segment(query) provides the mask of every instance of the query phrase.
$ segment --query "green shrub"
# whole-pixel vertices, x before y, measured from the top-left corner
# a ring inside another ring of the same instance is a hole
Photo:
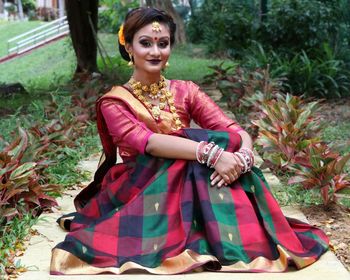
[[[251,46],[251,41],[258,41],[266,48],[277,53],[288,54],[290,58],[303,50],[313,58],[314,51],[322,47],[324,43],[329,44],[336,54],[349,47],[350,27],[350,14],[348,10],[349,0],[271,0],[268,12],[264,21],[260,20],[259,1],[205,0],[202,6],[192,15],[188,24],[188,34],[191,41],[206,44],[210,53],[230,55],[241,58],[246,48]]]
[[[323,49],[318,50],[314,58],[311,58],[303,51],[295,56],[289,63],[288,68],[286,68],[288,82],[287,82],[291,92],[299,95],[304,94],[307,96],[312,96],[328,98],[342,97],[343,96],[348,95],[350,87],[350,72],[343,61],[336,58],[334,56],[331,49],[326,45],[324,45]]]
[[[257,26],[256,25],[257,12],[253,1],[210,0],[206,0],[198,11],[191,17],[188,28],[188,34],[192,42],[202,42],[206,44],[209,53],[223,53],[232,56],[240,56],[245,48],[250,45],[250,41],[252,40]]]
[[[272,78],[285,78],[283,84],[284,90],[296,95],[312,96],[326,98],[332,98],[345,96],[349,94],[350,86],[350,75],[349,66],[342,59],[338,58],[332,49],[328,44],[324,44],[318,49],[314,51],[313,58],[303,50],[297,53],[293,57],[283,54],[279,54],[273,51],[267,51],[258,43],[249,49],[247,53],[244,65],[253,71],[255,68],[265,68],[269,65]]]
[[[27,14],[32,11],[35,11],[36,7],[36,1],[32,0],[22,0],[23,10],[26,14]]]
[[[310,55],[314,49],[320,48],[325,41],[333,47],[339,43],[339,39],[346,38],[350,35],[346,21],[343,15],[342,6],[339,1],[301,0],[285,0],[283,1],[273,1],[266,19],[259,29],[259,39],[264,45],[280,52],[286,52],[293,56],[294,52],[299,52],[303,50]],[[343,33],[347,33],[347,36]]]
[[[15,216],[22,216],[24,211],[33,211],[34,215],[40,214],[42,210],[53,207],[57,205],[55,199],[47,195],[46,192],[57,191],[60,187],[56,185],[48,184],[42,175],[42,169],[46,168],[48,164],[46,160],[39,160],[32,159],[29,161],[24,159],[24,154],[33,148],[29,145],[28,138],[28,133],[22,129],[19,129],[19,136],[10,144],[6,145],[4,150],[0,152],[0,216],[10,221]]]

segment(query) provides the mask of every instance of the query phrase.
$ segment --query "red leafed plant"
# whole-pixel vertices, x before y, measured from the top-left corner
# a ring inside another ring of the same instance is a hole
[[[266,69],[256,69],[253,71],[249,71],[236,65],[224,67],[222,63],[218,65],[209,67],[215,72],[205,77],[208,82],[214,82],[222,95],[221,101],[226,102],[228,106],[233,112],[239,123],[244,126],[244,127],[255,140],[258,134],[258,128],[250,122],[253,119],[260,119],[263,103],[273,99],[277,93],[281,92],[283,78],[271,78],[268,66]]]
[[[8,220],[17,215],[21,215],[23,210],[34,210],[33,215],[38,214],[45,209],[57,205],[56,200],[45,193],[58,190],[58,186],[56,185],[46,184],[44,179],[40,176],[38,171],[46,164],[45,161],[40,161],[36,162],[32,161],[23,162],[23,156],[28,148],[28,134],[23,129],[19,128],[19,136],[12,143],[7,145],[0,153],[0,216],[4,217]]]
[[[34,125],[29,128],[29,141],[31,148],[27,150],[25,154],[25,158],[41,159],[49,155],[57,153],[57,149],[64,146],[67,147],[73,147],[76,145],[74,141],[77,136],[74,130],[73,124],[66,124],[59,120],[55,119],[46,124],[38,125]]]
[[[250,111],[259,111],[259,105],[255,100],[255,94],[260,94],[264,96],[264,100],[268,100],[272,99],[275,93],[280,92],[282,79],[274,79],[270,77],[269,68],[265,69],[257,69],[254,71],[247,71],[243,68],[235,65],[224,67],[222,62],[221,64],[209,67],[215,72],[204,77],[207,82],[215,82],[222,95],[222,101],[226,101],[229,107],[235,110],[244,108]]]
[[[306,103],[299,97],[288,95],[276,94],[276,99],[266,101],[262,103],[262,111],[261,118],[253,122],[259,129],[259,137],[256,143],[262,148],[261,151],[263,153],[264,165],[275,170],[288,170],[288,165],[293,163],[297,154],[310,145],[321,141],[316,137],[321,127],[317,115],[317,102]]]
[[[294,159],[294,164],[289,168],[296,173],[288,182],[290,184],[300,183],[305,189],[319,188],[320,190],[323,201],[325,205],[329,204],[331,202],[336,201],[336,192],[342,189],[350,187],[350,175],[343,173],[343,169],[350,158],[350,154],[345,156],[341,156],[337,153],[331,151],[327,144],[323,143],[317,143],[309,146]]]

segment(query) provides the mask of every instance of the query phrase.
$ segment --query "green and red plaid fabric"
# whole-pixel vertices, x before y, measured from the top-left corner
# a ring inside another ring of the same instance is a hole
[[[71,232],[67,234],[66,239],[55,247],[69,252],[85,262],[95,267],[120,267],[127,262],[134,262],[144,267],[155,268],[161,265],[164,260],[176,256],[189,249],[201,255],[211,255],[216,257],[218,261],[215,270],[241,261],[248,264],[258,257],[263,257],[269,260],[277,260],[280,256],[279,245],[293,257],[288,261],[299,268],[310,264],[310,259],[315,260],[328,249],[328,239],[322,231],[302,222],[284,217],[278,204],[274,198],[260,170],[254,167],[251,172],[245,174],[230,186],[221,188],[211,187],[209,178],[213,170],[194,161],[161,159],[146,155],[139,155],[135,162],[114,165],[103,179],[101,190],[77,213],[71,225]],[[212,131],[199,129],[185,129],[182,136],[198,141],[213,141],[227,151],[237,151],[240,146],[240,137],[237,133]],[[256,269],[241,269],[245,271],[265,271],[263,267]],[[52,274],[60,274],[60,271],[51,271]],[[303,258],[308,259],[303,266]]]

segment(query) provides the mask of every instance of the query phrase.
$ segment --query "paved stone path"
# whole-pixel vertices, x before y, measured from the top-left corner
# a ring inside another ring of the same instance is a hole
[[[62,197],[58,199],[60,209],[53,212],[42,214],[39,222],[33,228],[37,230],[38,234],[31,237],[28,248],[25,253],[20,259],[22,264],[30,270],[22,274],[18,279],[23,280],[69,279],[82,279],[87,280],[98,279],[143,280],[166,279],[174,279],[196,280],[200,279],[205,280],[235,279],[244,280],[275,280],[279,279],[288,280],[321,280],[325,279],[330,280],[350,280],[350,274],[342,265],[332,252],[328,252],[322,256],[320,260],[314,264],[302,270],[285,273],[228,273],[209,272],[193,273],[169,276],[161,276],[142,273],[117,275],[90,275],[68,276],[53,276],[49,275],[49,270],[51,255],[51,250],[55,245],[63,240],[66,234],[55,222],[57,218],[63,214],[69,213],[74,211],[73,204],[73,199],[80,189],[66,191]],[[89,171],[93,174],[96,169],[98,158],[93,158],[89,160],[81,162],[81,169]],[[305,217],[298,209],[290,207],[286,207],[282,209],[286,215],[295,218],[306,221]],[[272,187],[278,187],[278,179],[270,173],[265,173],[266,178]],[[212,98],[217,101],[217,95]]]

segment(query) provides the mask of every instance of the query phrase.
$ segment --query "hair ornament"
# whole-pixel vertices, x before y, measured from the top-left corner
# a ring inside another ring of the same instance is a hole
[[[161,30],[160,23],[156,21],[152,22],[152,31],[157,32],[161,32]]]
[[[120,45],[121,45],[125,46],[125,42],[124,31],[124,26],[123,23],[120,27],[119,31],[118,32],[118,37]]]

